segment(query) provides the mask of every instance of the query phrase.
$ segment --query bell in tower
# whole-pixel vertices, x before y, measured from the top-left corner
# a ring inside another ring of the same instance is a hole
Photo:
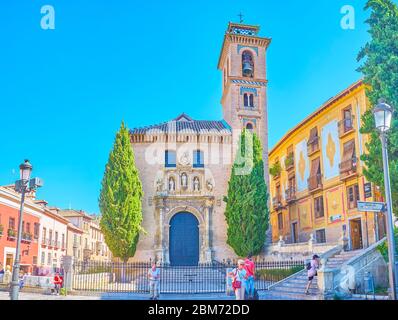
[[[251,53],[247,51],[245,51],[242,56],[242,75],[245,77],[253,77],[254,75],[254,67],[253,58]]]

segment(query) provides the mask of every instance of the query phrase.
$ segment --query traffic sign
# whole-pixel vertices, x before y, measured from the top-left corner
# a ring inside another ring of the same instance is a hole
[[[367,202],[357,201],[358,211],[367,212],[383,212],[385,208],[385,203],[381,202]]]

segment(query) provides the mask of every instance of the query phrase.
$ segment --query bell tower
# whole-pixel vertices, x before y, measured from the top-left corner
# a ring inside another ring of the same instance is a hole
[[[239,134],[243,128],[247,128],[256,132],[262,142],[265,178],[269,187],[268,162],[268,128],[267,105],[267,85],[266,62],[266,52],[271,40],[271,39],[258,36],[260,27],[256,26],[234,23],[229,23],[227,31],[226,31],[218,65],[218,69],[222,71],[222,97],[221,101],[223,109],[223,119],[231,126],[234,135]]]

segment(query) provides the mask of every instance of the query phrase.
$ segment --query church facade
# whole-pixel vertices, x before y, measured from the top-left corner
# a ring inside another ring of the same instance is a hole
[[[196,120],[184,113],[168,122],[130,130],[131,141],[144,192],[142,207],[143,213],[143,227],[147,233],[141,235],[134,260],[140,261],[152,258],[173,265],[194,265],[235,257],[233,250],[227,245],[227,226],[224,213],[225,205],[223,199],[227,194],[228,183],[241,129],[246,128],[257,133],[262,142],[265,173],[268,181],[268,144],[266,52],[271,40],[258,35],[260,27],[241,24],[229,23],[222,46],[218,67],[222,74],[222,99],[223,119],[219,121],[203,120]]]

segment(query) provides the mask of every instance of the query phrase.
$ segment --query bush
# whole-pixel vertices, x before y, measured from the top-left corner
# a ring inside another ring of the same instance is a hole
[[[67,292],[66,288],[61,288],[60,291],[60,295],[67,296]]]
[[[296,267],[292,267],[288,269],[261,269],[256,271],[256,278],[262,280],[275,282],[280,281],[298,272],[303,270],[303,267],[297,266]]]
[[[273,177],[278,176],[279,176],[282,170],[282,168],[280,164],[280,162],[277,162],[269,169],[270,173]]]

